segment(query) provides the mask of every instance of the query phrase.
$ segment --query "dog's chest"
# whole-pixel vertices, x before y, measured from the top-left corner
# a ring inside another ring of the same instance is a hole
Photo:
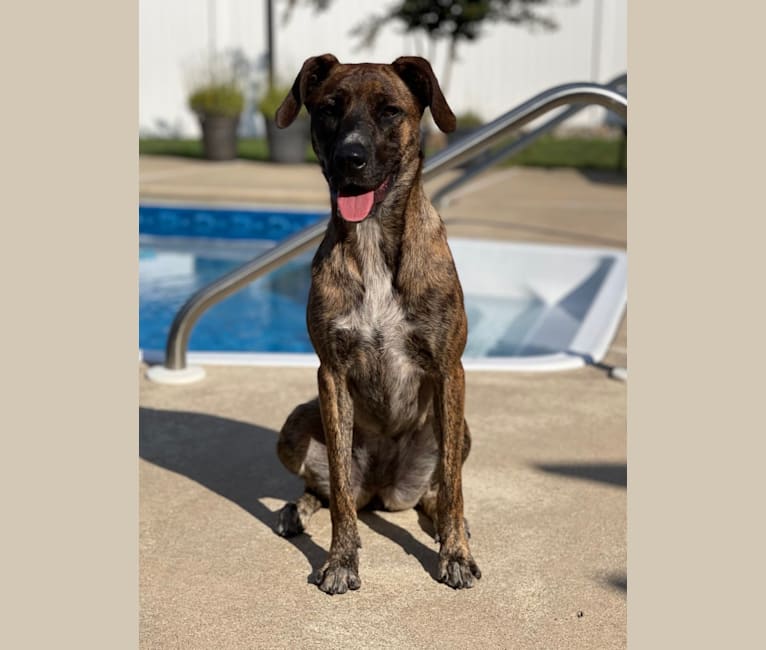
[[[392,274],[385,262],[380,246],[380,228],[376,220],[369,220],[358,225],[356,242],[364,288],[363,299],[355,308],[333,320],[333,329],[340,331],[352,342],[352,362],[350,366],[350,377],[357,393],[367,402],[367,406],[387,420],[406,421],[417,417],[419,388],[422,371],[407,352],[407,343],[413,327],[406,317],[406,313],[394,288]]]

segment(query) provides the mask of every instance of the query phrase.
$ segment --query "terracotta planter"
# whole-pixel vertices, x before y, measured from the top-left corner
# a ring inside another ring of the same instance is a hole
[[[306,118],[296,119],[290,126],[284,129],[279,129],[271,118],[266,118],[267,137],[270,160],[274,162],[292,164],[305,162],[308,147],[310,140],[310,121]]]
[[[203,148],[205,157],[209,160],[221,161],[235,159],[237,155],[237,130],[240,116],[202,115],[199,118],[203,136]]]

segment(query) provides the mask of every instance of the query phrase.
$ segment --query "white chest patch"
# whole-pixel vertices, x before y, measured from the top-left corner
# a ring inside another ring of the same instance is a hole
[[[378,350],[381,376],[375,378],[376,388],[385,391],[393,417],[409,417],[413,407],[417,409],[417,387],[421,371],[411,360],[405,350],[404,342],[412,327],[406,320],[404,311],[393,289],[393,277],[385,262],[380,246],[380,226],[376,219],[368,219],[357,226],[357,244],[365,293],[362,303],[353,311],[334,320],[335,328],[354,332],[362,342],[371,343],[377,340],[381,344]]]
[[[353,330],[370,341],[378,330],[383,336],[394,331],[398,334],[404,333],[400,330],[406,326],[403,309],[394,295],[392,274],[386,265],[379,245],[380,227],[376,220],[370,219],[358,225],[357,232],[358,252],[362,267],[362,278],[365,290],[363,302],[357,309],[335,320],[335,327]]]

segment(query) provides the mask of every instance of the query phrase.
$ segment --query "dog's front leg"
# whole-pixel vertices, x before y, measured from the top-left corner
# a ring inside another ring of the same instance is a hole
[[[475,578],[481,578],[481,573],[470,552],[463,513],[462,478],[463,451],[465,431],[464,406],[464,371],[459,361],[455,367],[437,382],[434,405],[440,448],[439,480],[437,498],[437,532],[440,543],[438,579],[454,588],[471,588]]]
[[[328,558],[324,566],[317,572],[316,582],[320,589],[328,594],[345,593],[348,589],[355,590],[361,586],[358,570],[358,549],[361,545],[356,522],[356,506],[351,487],[351,470],[353,427],[353,404],[348,388],[345,373],[321,365],[318,374],[320,407],[327,448],[330,480],[330,506],[332,525],[332,540]]]

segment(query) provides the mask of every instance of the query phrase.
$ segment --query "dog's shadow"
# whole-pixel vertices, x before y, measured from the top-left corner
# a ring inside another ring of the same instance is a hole
[[[372,510],[365,509],[359,513],[359,520],[377,533],[389,539],[398,545],[409,555],[413,556],[433,579],[437,581],[438,557],[437,552],[416,539],[409,531],[385,519]],[[430,520],[418,511],[418,522],[422,530],[433,538],[433,527]]]
[[[270,429],[240,421],[199,413],[159,410],[141,407],[139,414],[139,456],[145,461],[185,476],[236,504],[277,534],[275,530],[277,514],[262,504],[260,499],[267,497],[288,501],[298,497],[303,489],[302,481],[291,475],[281,464],[276,455],[277,433]],[[363,511],[358,518],[377,533],[388,538],[418,560],[426,571],[435,578],[438,557],[435,551],[424,545],[404,529],[384,519],[373,511]],[[309,580],[326,559],[327,551],[316,543],[308,533],[282,539],[302,552],[311,566]],[[421,515],[419,519],[424,530],[428,531],[429,521]]]

